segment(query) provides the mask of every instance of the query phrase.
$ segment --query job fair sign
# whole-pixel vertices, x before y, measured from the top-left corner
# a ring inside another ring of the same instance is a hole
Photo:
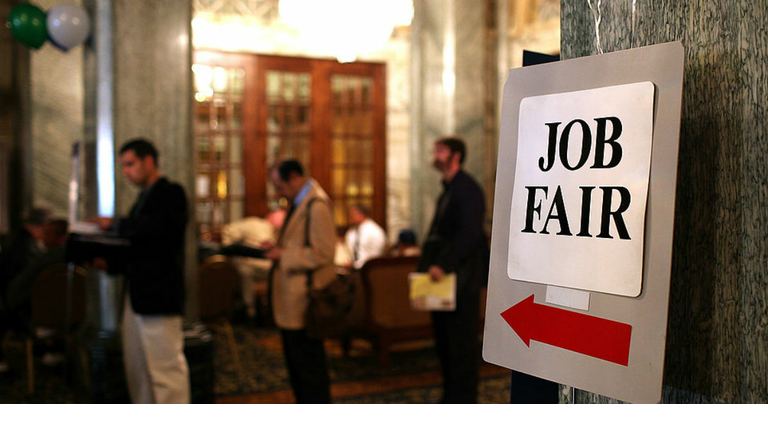
[[[483,351],[483,358],[490,363],[572,387],[629,402],[650,403],[661,400],[668,311],[685,49],[679,41],[629,50],[511,69],[504,88],[500,128]]]
[[[524,98],[520,104],[517,157],[510,220],[508,275],[511,279],[634,297],[641,293],[645,217],[652,145],[654,84],[649,81],[630,84]]]

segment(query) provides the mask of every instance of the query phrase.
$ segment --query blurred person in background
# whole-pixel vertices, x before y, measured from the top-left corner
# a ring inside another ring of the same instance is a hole
[[[221,246],[226,247],[238,244],[255,249],[262,248],[267,244],[274,244],[285,220],[286,213],[285,209],[278,209],[267,214],[266,218],[250,217],[225,225],[222,229],[222,235]],[[241,274],[241,294],[247,317],[251,319],[255,318],[257,313],[256,302],[256,297],[253,285],[254,281],[266,281],[272,264],[270,260],[263,258],[254,258],[246,256],[234,256],[230,258]]]
[[[360,204],[349,207],[349,219],[351,226],[346,233],[345,238],[345,243],[351,255],[352,260],[351,265],[355,270],[359,270],[364,265],[366,261],[384,254],[387,246],[386,238],[384,230],[371,218],[369,210]]]
[[[22,272],[30,262],[44,254],[45,250],[44,240],[46,224],[49,222],[51,215],[49,210],[45,208],[33,208],[24,215],[22,227],[11,235],[7,243],[0,251],[0,299],[5,304],[8,286],[13,278]]]
[[[480,291],[487,284],[489,249],[483,226],[485,211],[485,201],[482,187],[461,168],[466,156],[466,144],[458,137],[443,137],[434,142],[433,165],[443,177],[443,190],[437,201],[434,216],[423,247],[418,272],[428,272],[433,281],[439,281],[449,273],[456,273],[456,307],[454,311],[432,311],[433,333],[443,375],[443,397],[440,403],[476,403],[478,394],[479,352],[478,334]]]
[[[41,235],[45,252],[29,261],[24,269],[13,278],[8,285],[5,306],[0,312],[0,373],[7,372],[9,368],[2,349],[2,342],[6,333],[10,329],[26,332],[29,328],[31,316],[31,292],[34,281],[42,272],[53,264],[66,264],[66,244],[68,232],[68,221],[61,219],[55,219],[43,225]],[[45,354],[43,359],[45,364],[54,364],[63,360],[63,356],[49,352]]]
[[[390,253],[394,256],[419,256],[421,253],[421,249],[418,245],[416,235],[414,231],[410,229],[402,229],[398,235],[398,241]]]

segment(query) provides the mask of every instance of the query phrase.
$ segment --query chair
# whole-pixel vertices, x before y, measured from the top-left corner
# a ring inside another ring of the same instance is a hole
[[[39,329],[46,329],[53,332],[53,336],[59,336],[65,338],[68,354],[70,345],[70,339],[76,330],[85,322],[87,306],[86,285],[86,271],[82,267],[73,266],[71,275],[67,264],[62,263],[49,266],[37,276],[30,287],[31,311],[29,331],[26,342],[28,381],[28,390],[30,394],[34,393],[34,371],[33,342]]]
[[[429,338],[432,334],[431,317],[429,312],[413,310],[410,305],[409,292],[409,273],[416,271],[419,259],[418,255],[407,257],[381,257],[370,260],[360,269],[367,302],[367,330],[377,338],[377,346],[379,357],[379,362],[382,367],[388,366],[390,346],[394,343],[400,341]]]
[[[240,290],[240,274],[236,267],[222,255],[213,255],[205,260],[200,266],[198,272],[199,291],[198,295],[200,320],[208,323],[214,322],[222,325],[227,337],[240,380],[244,382],[244,376],[232,327],[229,320],[234,307],[234,294]]]
[[[254,294],[254,304],[256,312],[257,322],[261,325],[267,326],[273,324],[268,296],[269,294],[269,282],[268,277],[263,280],[256,280],[252,282],[251,288]]]

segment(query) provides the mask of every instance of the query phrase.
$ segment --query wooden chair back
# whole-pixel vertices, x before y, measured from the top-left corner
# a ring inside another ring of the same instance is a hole
[[[31,288],[31,317],[30,322],[33,335],[35,329],[43,327],[54,330],[63,331],[74,329],[84,322],[87,310],[86,277],[85,269],[78,266],[74,267],[71,290],[67,290],[70,276],[67,264],[52,264],[41,272],[33,282]],[[69,304],[70,310],[66,311]]]
[[[413,310],[410,305],[409,292],[409,274],[416,271],[418,265],[419,257],[415,256],[407,257],[380,257],[366,262],[361,271],[368,302],[368,313],[369,323],[375,327],[392,328],[400,328],[429,326],[431,321],[429,312]]]
[[[234,306],[234,297],[241,285],[241,276],[236,267],[224,255],[213,255],[205,260],[200,266],[198,272],[198,283],[199,313],[202,320],[220,317],[227,317],[232,313]]]

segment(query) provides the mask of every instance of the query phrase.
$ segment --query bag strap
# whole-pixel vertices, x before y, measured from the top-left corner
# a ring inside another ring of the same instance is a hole
[[[317,196],[309,200],[307,204],[306,216],[305,227],[305,241],[304,246],[311,247],[310,236],[311,205],[316,201],[321,200]],[[312,289],[313,283],[313,270],[309,269],[311,270],[307,270],[307,285],[308,289]]]

